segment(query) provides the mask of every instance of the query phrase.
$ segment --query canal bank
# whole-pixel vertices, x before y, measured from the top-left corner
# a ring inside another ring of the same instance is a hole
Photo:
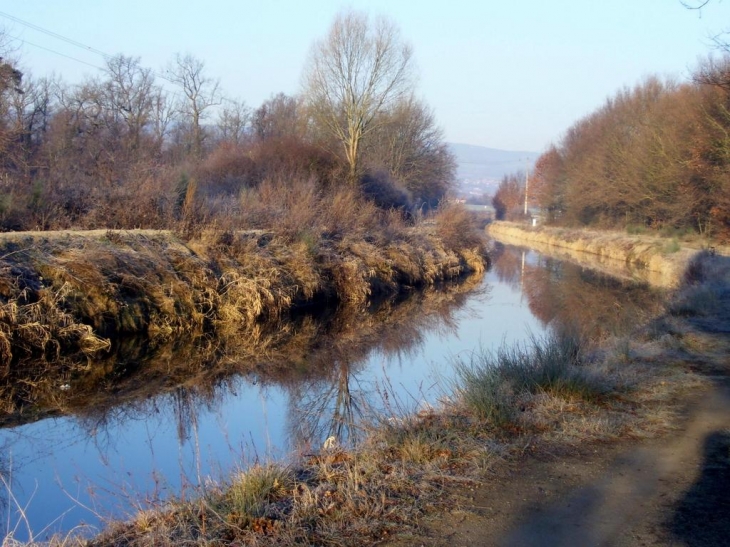
[[[724,305],[730,298],[730,270],[724,258],[703,254],[692,263],[683,285],[661,311],[623,335],[602,335],[580,347],[563,345],[561,336],[507,347],[503,352],[476,351],[462,357],[462,368],[486,379],[475,388],[484,392],[489,407],[496,400],[500,413],[481,413],[469,401],[469,382],[457,378],[450,398],[435,406],[378,424],[355,451],[332,446],[309,457],[285,475],[272,477],[270,468],[254,470],[238,479],[246,490],[253,484],[268,484],[252,510],[250,506],[233,528],[215,519],[220,510],[231,511],[231,489],[217,491],[198,509],[186,503],[145,518],[113,526],[91,543],[98,545],[116,544],[120,537],[131,538],[134,545],[180,533],[185,538],[200,537],[207,521],[206,541],[229,533],[243,544],[292,544],[304,543],[350,545],[380,544],[407,545],[496,545],[516,532],[528,508],[547,500],[547,507],[557,507],[557,496],[573,494],[569,480],[563,494],[561,489],[534,488],[534,466],[550,461],[539,484],[561,483],[560,470],[576,461],[587,463],[583,469],[602,469],[611,474],[608,457],[620,457],[621,448],[652,439],[669,439],[684,428],[696,402],[714,391],[715,376],[726,377],[728,342],[725,332],[730,324]],[[555,537],[544,531],[531,536],[539,545]],[[513,259],[514,283],[521,284],[522,266]],[[568,358],[558,362],[543,358],[554,349]],[[692,485],[695,478],[690,471],[681,484]],[[663,527],[657,534],[674,534]],[[676,501],[682,499],[682,492],[674,492]],[[641,504],[641,494],[631,498]],[[603,518],[600,509],[592,518]],[[540,299],[529,304],[539,307]]]
[[[677,287],[681,283],[683,274],[693,259],[700,253],[701,249],[682,246],[676,239],[633,235],[617,232],[587,230],[545,226],[531,227],[524,224],[501,221],[495,221],[486,227],[487,234],[495,240],[508,244],[524,246],[595,268],[602,269],[612,274],[625,275],[627,269],[630,274],[655,286],[667,288]]]

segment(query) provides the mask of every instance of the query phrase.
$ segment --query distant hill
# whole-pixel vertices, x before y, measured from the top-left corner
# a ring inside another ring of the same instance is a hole
[[[533,167],[535,161],[539,156],[539,152],[521,151],[509,151],[489,148],[480,146],[457,143],[447,143],[450,149],[456,158],[457,164],[457,179],[463,194],[488,193],[493,193],[504,175],[525,170],[526,166]]]

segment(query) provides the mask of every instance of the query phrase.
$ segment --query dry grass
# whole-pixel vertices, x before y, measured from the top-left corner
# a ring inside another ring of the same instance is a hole
[[[609,271],[623,269],[629,266],[639,271],[648,282],[655,286],[671,288],[676,287],[681,283],[683,274],[694,257],[700,252],[696,249],[667,247],[667,240],[663,238],[623,234],[619,232],[602,232],[542,226],[537,228],[529,228],[523,225],[507,222],[494,222],[487,227],[487,232],[497,240],[510,244],[522,245],[526,243],[533,248],[553,254],[557,249],[561,255],[582,262],[596,263]],[[590,260],[591,254],[595,260]]]
[[[493,352],[479,351],[473,353],[469,362],[459,361],[455,363],[458,378],[456,389],[459,398],[471,413],[496,426],[505,426],[515,423],[519,414],[532,403],[533,398],[544,394],[561,399],[575,401],[589,401],[601,399],[612,387],[607,378],[599,378],[584,366],[582,341],[573,333],[561,332],[552,334],[544,339],[532,336],[525,345],[502,346]]]
[[[168,233],[97,232],[90,236],[82,234],[14,236],[3,243],[0,258],[0,363],[5,367],[20,358],[41,356],[50,359],[69,352],[93,352],[108,348],[106,338],[123,334],[142,334],[155,338],[207,333],[223,336],[257,328],[260,323],[274,321],[291,308],[318,300],[361,305],[375,295],[391,295],[410,287],[421,287],[484,269],[487,259],[481,246],[451,247],[435,230],[407,226],[399,213],[382,211],[347,190],[321,195],[314,186],[265,183],[254,197],[241,196],[246,205],[241,214],[261,229],[242,231],[227,230],[213,231],[196,230],[201,236],[185,243]]]
[[[110,352],[99,352],[90,360],[84,355],[70,355],[53,361],[25,360],[10,369],[0,382],[0,407],[4,412],[0,425],[9,426],[61,414],[75,414],[90,430],[98,429],[118,415],[146,415],[146,402],[152,395],[170,393],[182,388],[192,395],[194,404],[206,405],[225,389],[231,377],[238,374],[255,374],[259,382],[294,385],[327,379],[338,362],[359,362],[377,344],[388,354],[405,353],[422,341],[423,329],[451,323],[453,314],[481,282],[480,276],[472,276],[446,287],[435,287],[413,292],[409,298],[386,299],[367,308],[346,305],[317,319],[307,314],[258,323],[245,331],[231,329],[218,336],[134,338],[116,340]],[[58,387],[67,384],[71,388],[62,392]]]

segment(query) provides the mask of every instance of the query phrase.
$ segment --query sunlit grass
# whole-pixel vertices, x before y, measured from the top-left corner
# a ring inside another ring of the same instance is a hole
[[[570,333],[554,333],[544,338],[531,336],[525,344],[503,345],[493,351],[481,349],[473,353],[469,361],[457,361],[455,365],[457,376],[457,392],[461,402],[477,416],[496,425],[502,425],[512,422],[519,409],[521,397],[525,394],[536,394],[542,392],[561,397],[573,397],[585,400],[594,400],[604,395],[608,387],[582,366],[582,342],[577,335]]]

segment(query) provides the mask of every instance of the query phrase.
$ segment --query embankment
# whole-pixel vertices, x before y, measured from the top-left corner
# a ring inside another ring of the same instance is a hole
[[[484,270],[488,258],[479,245],[470,248],[448,243],[430,225],[408,229],[382,241],[344,236],[332,237],[322,236],[281,237],[269,231],[209,232],[191,240],[184,240],[167,231],[111,231],[14,234],[0,237],[0,371],[7,375],[18,360],[32,358],[50,361],[64,355],[94,353],[109,347],[109,338],[128,335],[143,335],[159,339],[206,334],[220,340],[253,333],[262,325],[297,307],[321,303],[364,304],[373,296],[393,294],[413,288],[427,286],[471,272]]]
[[[599,268],[613,274],[626,275],[627,270],[632,275],[640,278],[655,286],[667,288],[676,287],[680,282],[685,271],[692,260],[701,251],[680,247],[678,243],[670,240],[645,236],[632,236],[616,232],[597,231],[550,227],[530,227],[515,223],[499,221],[486,226],[487,233],[499,242],[515,245],[528,246],[538,251]]]

